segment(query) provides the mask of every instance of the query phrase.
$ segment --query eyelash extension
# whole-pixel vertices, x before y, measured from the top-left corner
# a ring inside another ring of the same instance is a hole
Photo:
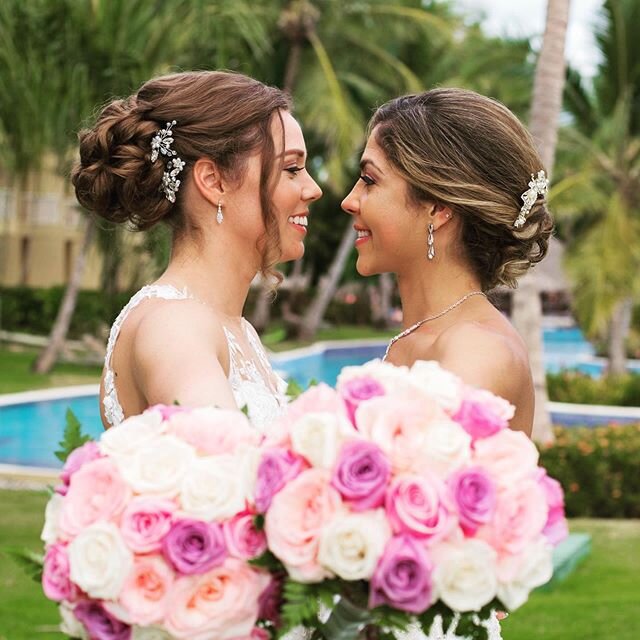
[[[295,166],[297,167],[290,167],[285,169],[285,171],[295,175],[297,173],[305,169],[305,167],[299,167]]]
[[[376,183],[373,179],[366,175],[360,175],[359,178],[368,186],[374,185]]]

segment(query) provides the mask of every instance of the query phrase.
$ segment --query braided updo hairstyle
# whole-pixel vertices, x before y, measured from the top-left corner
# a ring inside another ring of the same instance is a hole
[[[518,119],[501,103],[468,90],[448,88],[439,88],[419,94],[400,97],[384,104],[374,114],[369,124],[370,131],[392,165],[408,183],[410,199],[414,202],[435,202],[449,207],[461,220],[462,229],[461,236],[462,250],[486,291],[500,284],[516,287],[519,277],[546,255],[553,224],[545,200],[541,197],[534,203],[523,227],[515,229],[514,224],[522,205],[521,194],[527,190],[531,175],[543,169],[542,162],[530,134]]]
[[[257,150],[261,151],[260,200],[266,233],[260,244],[263,271],[267,273],[277,260],[280,252],[278,225],[273,209],[272,198],[277,166],[271,128],[272,117],[281,117],[280,110],[289,110],[291,106],[288,96],[280,90],[240,74],[217,71],[181,72],[147,81],[132,97],[112,101],[100,113],[94,126],[80,132],[80,158],[71,175],[78,202],[88,210],[112,222],[127,223],[137,230],[145,230],[162,221],[170,225],[177,236],[193,228],[183,211],[182,196],[184,189],[178,190],[175,203],[170,202],[160,188],[167,161],[161,156],[151,163],[151,142],[158,130],[175,119],[172,148],[186,165],[179,177],[184,184],[195,161],[203,157],[213,160],[226,179],[242,181],[248,157]]]

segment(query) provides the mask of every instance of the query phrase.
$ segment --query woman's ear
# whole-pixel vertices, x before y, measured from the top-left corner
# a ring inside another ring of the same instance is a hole
[[[431,223],[434,225],[434,229],[436,230],[449,221],[453,216],[453,212],[449,206],[438,203],[433,203],[429,214]]]
[[[213,205],[217,207],[224,195],[224,184],[219,170],[215,162],[206,158],[200,158],[195,163],[192,170],[192,180],[197,190],[203,198]]]

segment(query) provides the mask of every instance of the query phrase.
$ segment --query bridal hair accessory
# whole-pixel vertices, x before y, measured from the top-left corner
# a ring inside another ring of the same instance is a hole
[[[537,175],[531,174],[531,181],[528,183],[529,189],[523,193],[521,197],[524,203],[521,208],[519,214],[514,223],[514,228],[521,228],[526,223],[526,217],[537,200],[539,196],[543,196],[547,195],[549,182],[544,170],[540,170]]]
[[[162,179],[160,189],[165,195],[170,202],[175,203],[177,193],[181,183],[177,176],[184,168],[185,162],[177,156],[177,152],[170,147],[174,141],[172,127],[178,123],[174,120],[167,122],[165,128],[158,130],[151,142],[151,162],[154,164],[160,155],[169,157]]]

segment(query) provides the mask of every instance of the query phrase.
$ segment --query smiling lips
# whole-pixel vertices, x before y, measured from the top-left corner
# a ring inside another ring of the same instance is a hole
[[[287,221],[300,230],[306,232],[308,225],[308,218],[306,213],[301,215],[289,216]]]
[[[356,247],[368,241],[372,234],[368,229],[364,229],[354,225],[354,228],[357,232],[357,237],[355,241],[355,245]]]

